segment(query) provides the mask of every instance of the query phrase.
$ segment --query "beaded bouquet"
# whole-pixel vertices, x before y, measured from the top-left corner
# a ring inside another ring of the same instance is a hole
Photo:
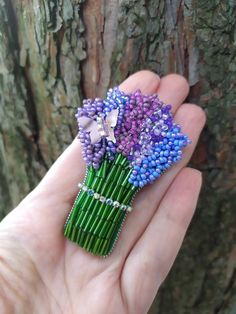
[[[109,90],[105,100],[98,98],[93,100],[87,99],[83,101],[83,108],[79,108],[76,116],[79,128],[79,137],[83,150],[83,156],[87,166],[86,176],[83,182],[78,184],[80,190],[65,225],[64,233],[69,239],[93,254],[103,256],[107,256],[112,252],[128,213],[132,211],[132,203],[135,195],[139,189],[159,178],[162,174],[182,157],[182,149],[190,142],[187,136],[181,133],[180,126],[174,123],[170,105],[166,105],[158,98],[157,94],[151,95],[142,95],[139,90],[131,94],[126,94],[117,87]]]

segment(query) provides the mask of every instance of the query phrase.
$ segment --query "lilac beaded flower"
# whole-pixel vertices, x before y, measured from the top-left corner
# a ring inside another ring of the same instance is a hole
[[[117,146],[114,142],[110,140],[105,137],[101,137],[101,140],[93,144],[91,140],[90,132],[80,124],[80,118],[85,117],[89,118],[94,121],[97,121],[98,117],[105,119],[107,115],[116,109],[119,109],[119,113],[116,125],[118,128],[122,123],[122,119],[124,112],[124,108],[126,103],[129,96],[122,92],[117,88],[111,89],[107,92],[107,98],[103,100],[99,98],[91,99],[87,99],[83,101],[83,108],[79,108],[75,116],[76,116],[78,123],[79,129],[79,133],[78,138],[79,138],[83,148],[83,156],[85,161],[88,166],[92,166],[96,169],[98,169],[106,152],[108,157],[111,161],[114,157],[116,152]]]

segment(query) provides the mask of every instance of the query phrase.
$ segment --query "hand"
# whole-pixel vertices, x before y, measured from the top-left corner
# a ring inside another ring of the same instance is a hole
[[[151,305],[159,287],[167,275],[176,257],[195,209],[201,185],[201,175],[199,171],[186,167],[196,145],[200,133],[205,122],[205,115],[200,107],[190,104],[182,104],[188,94],[189,86],[183,77],[174,74],[161,78],[149,71],[141,71],[131,76],[120,85],[121,90],[128,92],[138,89],[147,94],[158,93],[161,100],[172,104],[176,122],[182,126],[183,132],[187,134],[193,143],[185,149],[183,159],[152,185],[146,187],[136,195],[134,210],[128,217],[113,253],[106,259],[91,255],[71,242],[63,236],[63,226],[78,190],[77,185],[83,178],[85,171],[85,165],[82,158],[79,141],[76,139],[58,159],[41,182],[0,224],[0,282],[2,289],[0,296],[0,313],[146,313]]]

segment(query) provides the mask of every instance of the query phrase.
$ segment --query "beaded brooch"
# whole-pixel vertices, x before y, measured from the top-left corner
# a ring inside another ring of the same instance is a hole
[[[187,136],[182,133],[180,126],[174,123],[170,105],[166,105],[159,99],[157,94],[149,95],[143,95],[139,90],[131,94],[126,94],[117,87],[109,90],[105,101],[99,98],[83,100],[83,107],[78,109],[76,116],[79,128],[79,138],[83,149],[82,153],[87,166],[86,175],[83,183],[78,183],[79,192],[75,200],[73,207],[65,224],[64,231],[65,236],[86,250],[96,255],[107,256],[112,252],[128,213],[132,211],[132,202],[137,191],[146,185],[155,181],[168,169],[182,158],[182,150],[190,142]]]

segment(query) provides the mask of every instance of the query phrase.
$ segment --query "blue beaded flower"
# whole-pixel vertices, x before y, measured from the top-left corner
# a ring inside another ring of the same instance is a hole
[[[157,141],[150,139],[150,132],[144,133],[147,135],[146,140],[144,140],[138,153],[138,157],[133,159],[132,164],[133,170],[128,181],[135,186],[139,187],[143,187],[145,185],[154,181],[158,178],[169,168],[175,163],[182,159],[182,150],[189,142],[188,137],[180,132],[180,127],[174,123],[172,127],[163,132]]]

